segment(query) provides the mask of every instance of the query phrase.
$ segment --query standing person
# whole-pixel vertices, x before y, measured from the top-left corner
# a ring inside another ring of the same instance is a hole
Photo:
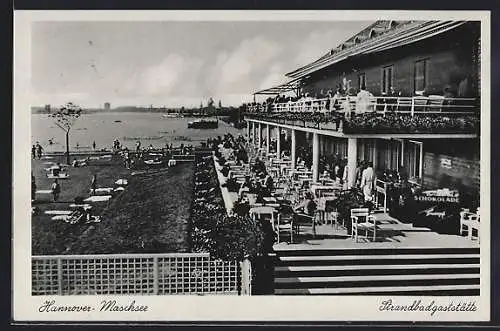
[[[361,188],[361,182],[362,174],[366,167],[365,161],[358,161],[358,167],[356,168],[355,177],[355,187]]]
[[[365,201],[372,201],[373,195],[373,189],[375,178],[375,176],[372,162],[368,162],[367,165],[366,169],[363,170],[361,178],[361,186],[365,199]]]
[[[95,193],[97,185],[97,178],[96,174],[93,174],[91,181],[91,189],[92,195],[95,195]]]
[[[31,196],[33,202],[36,198],[36,190],[37,188],[35,178],[32,173],[31,180]]]
[[[42,156],[42,154],[43,148],[38,141],[36,144],[37,155],[40,160]]]
[[[138,141],[136,143],[136,152],[139,153],[141,148],[141,143],[142,142]]]
[[[34,160],[36,157],[36,146],[34,145],[33,144],[31,149],[32,157]]]
[[[96,148],[96,143],[94,140],[92,144],[93,150],[97,149]]]
[[[55,179],[51,187],[52,195],[53,193],[53,198],[55,202],[58,201],[61,190],[60,184],[59,184],[57,179]]]
[[[128,151],[126,151],[124,156],[125,166],[128,169],[130,169],[130,157]]]

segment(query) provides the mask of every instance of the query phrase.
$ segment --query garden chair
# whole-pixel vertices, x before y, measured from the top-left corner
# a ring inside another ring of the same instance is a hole
[[[427,97],[419,96],[418,97],[414,97],[414,111],[417,112],[425,112],[427,109],[427,107],[429,100]]]
[[[473,230],[477,230],[477,238],[479,241],[479,231],[480,223],[479,225],[480,216],[477,214],[471,212],[470,213],[468,209],[463,209],[460,213],[460,235],[463,235],[464,229],[467,234],[468,239],[472,239],[473,235]]]
[[[293,213],[279,213],[275,220],[276,220],[275,224],[273,226],[275,233],[276,231],[277,237],[277,243],[281,243],[281,236],[282,234],[286,234],[288,235],[290,239],[290,243],[293,243],[293,238],[294,220]]]
[[[411,110],[412,104],[412,99],[407,97],[399,97],[397,100],[397,108],[396,108],[398,112],[408,112]]]
[[[301,231],[301,227],[310,227],[314,238],[316,237],[316,220],[318,216],[318,211],[316,211],[313,215],[309,215],[302,213],[297,213],[292,216],[294,217],[293,224],[293,230],[294,234],[299,235]]]
[[[441,112],[443,108],[444,100],[444,96],[436,95],[430,95],[429,98],[429,110],[432,112]]]
[[[376,239],[376,221],[373,215],[369,214],[369,208],[354,208],[350,210],[352,227],[351,235],[355,240],[355,242],[358,242],[359,230],[364,230],[365,234],[365,238],[368,238],[368,232],[372,231],[373,235],[372,240],[375,241]]]

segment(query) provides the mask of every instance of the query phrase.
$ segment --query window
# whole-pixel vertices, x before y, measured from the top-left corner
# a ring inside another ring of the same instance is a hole
[[[366,88],[366,74],[364,73],[358,75],[358,87],[359,89],[364,88]]]
[[[378,140],[377,143],[377,168],[380,170],[398,170],[400,165],[401,142],[394,140]]]
[[[409,178],[422,178],[422,167],[423,157],[422,153],[423,147],[423,143],[421,142],[409,140],[405,142],[404,151],[404,165],[408,173]]]
[[[424,91],[427,86],[427,77],[426,73],[427,69],[427,60],[421,60],[415,62],[414,73],[414,91]]]
[[[382,69],[382,89],[381,93],[388,94],[390,90],[393,85],[393,66],[388,66],[383,68]]]

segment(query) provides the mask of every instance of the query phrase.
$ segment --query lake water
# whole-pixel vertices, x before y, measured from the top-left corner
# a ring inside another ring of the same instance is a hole
[[[215,129],[188,129],[186,124],[194,118],[167,118],[161,114],[145,113],[95,113],[93,114],[84,114],[77,120],[70,133],[70,149],[75,150],[78,143],[79,149],[84,150],[90,149],[94,140],[98,149],[111,148],[114,140],[118,139],[121,144],[131,149],[135,148],[136,141],[140,140],[143,147],[151,145],[155,147],[163,147],[168,143],[178,147],[181,143],[196,145],[210,137],[215,137],[230,133],[234,135],[244,134],[244,130],[236,129],[223,121],[219,121],[219,127]],[[46,151],[65,151],[65,133],[55,125],[53,120],[46,114],[31,114],[32,125],[31,134],[32,143],[39,141]],[[48,144],[51,138],[54,145]]]

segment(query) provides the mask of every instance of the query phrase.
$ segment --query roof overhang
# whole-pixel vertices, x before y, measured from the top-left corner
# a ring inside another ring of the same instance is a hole
[[[302,86],[302,79],[298,78],[300,79],[294,79],[292,80],[277,86],[261,90],[254,93],[252,94],[257,95],[277,95],[283,93],[296,90]]]
[[[335,53],[329,56],[321,58],[318,60],[294,71],[288,73],[285,75],[294,79],[299,79],[305,76],[322,69],[345,60],[350,57],[364,55],[382,51],[393,48],[409,44],[432,37],[455,28],[467,22],[464,21],[421,21],[408,24],[400,28],[397,28],[374,38]]]

